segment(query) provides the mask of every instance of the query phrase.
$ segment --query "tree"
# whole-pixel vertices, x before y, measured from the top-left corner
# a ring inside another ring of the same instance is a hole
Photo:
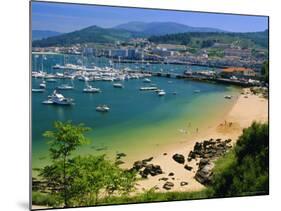
[[[105,155],[97,156],[87,155],[89,156],[73,156],[72,153],[81,145],[87,142],[84,133],[90,129],[81,125],[74,125],[70,122],[63,123],[61,122],[55,122],[54,126],[55,130],[45,132],[44,136],[50,139],[49,143],[50,147],[49,150],[52,163],[39,170],[39,175],[44,181],[43,191],[53,195],[59,200],[58,204],[62,204],[66,207],[83,206],[96,205],[101,196],[110,196],[114,194],[121,195],[127,194],[134,189],[136,178],[136,172],[121,169],[117,164],[105,159]]]
[[[67,208],[69,199],[68,192],[69,185],[71,181],[71,177],[68,174],[68,170],[69,158],[73,151],[77,149],[81,145],[86,143],[86,139],[84,135],[89,129],[81,124],[79,125],[75,125],[70,122],[65,122],[65,123],[57,121],[54,124],[55,131],[47,131],[43,134],[46,138],[50,139],[49,143],[50,149],[49,147],[50,156],[52,161],[52,165],[47,166],[42,169],[40,176],[44,177],[47,181],[53,192],[57,193],[63,197],[64,205]]]
[[[263,80],[268,83],[269,81],[269,62],[267,61],[265,61],[262,66],[261,71],[262,77],[263,75]]]
[[[262,124],[254,122],[249,128],[243,130],[243,134],[239,138],[235,147],[233,151],[234,155],[233,157],[227,157],[221,158],[224,163],[231,163],[224,167],[222,171],[216,172],[216,168],[214,171],[213,182],[212,180],[211,188],[213,191],[212,196],[218,197],[233,196],[251,195],[264,194],[268,194],[269,190],[269,131],[268,124]]]

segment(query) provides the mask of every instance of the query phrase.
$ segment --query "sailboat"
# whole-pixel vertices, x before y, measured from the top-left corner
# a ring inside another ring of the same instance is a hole
[[[56,88],[59,90],[73,90],[74,89],[73,80],[71,80],[72,84],[72,85],[66,84],[62,84]]]
[[[86,80],[85,85],[85,89],[84,87],[83,92],[88,93],[98,93],[102,91],[98,88],[92,87],[91,84],[90,86]]]

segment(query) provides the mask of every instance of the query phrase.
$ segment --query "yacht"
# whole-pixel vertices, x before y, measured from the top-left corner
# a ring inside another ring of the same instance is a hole
[[[123,84],[119,83],[115,83],[114,82],[113,87],[118,88],[124,88]]]
[[[45,104],[50,104],[65,105],[72,105],[73,103],[73,99],[69,98],[65,98],[62,94],[58,93],[55,89],[53,93],[51,96],[49,96],[48,100],[43,101],[42,103]]]
[[[83,88],[83,92],[88,93],[98,93],[102,91],[98,88],[93,87],[90,85],[86,85],[84,89]]]
[[[96,107],[96,111],[101,112],[107,112],[111,109],[106,105],[100,105]]]

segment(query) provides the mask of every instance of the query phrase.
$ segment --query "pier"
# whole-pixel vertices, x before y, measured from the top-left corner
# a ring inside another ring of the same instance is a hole
[[[255,86],[255,84],[252,84],[246,81],[237,80],[224,78],[219,77],[215,77],[195,75],[187,75],[183,73],[179,74],[181,73],[162,72],[148,71],[141,71],[129,70],[128,73],[135,73],[139,72],[145,74],[151,74],[152,76],[161,77],[171,78],[184,79],[196,81],[209,82],[213,82],[217,83],[235,85],[245,87]]]

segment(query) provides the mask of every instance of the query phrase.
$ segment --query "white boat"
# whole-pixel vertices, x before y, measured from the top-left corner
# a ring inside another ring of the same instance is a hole
[[[88,93],[98,93],[102,91],[98,88],[93,87],[90,85],[86,85],[84,89],[83,88],[83,92]]]
[[[65,84],[63,84],[57,87],[58,90],[71,90],[75,88],[71,85]]]
[[[40,89],[42,88],[38,89],[32,89],[32,93],[33,92],[41,93],[45,91],[45,89]]]
[[[194,90],[194,93],[200,93],[202,91],[198,90]]]
[[[51,100],[52,100],[54,104],[63,105],[71,105],[73,104],[73,100],[70,98],[65,98],[62,94],[56,93],[55,92],[52,96]]]
[[[107,112],[111,109],[106,105],[100,105],[96,107],[96,111],[101,112]]]
[[[230,95],[225,95],[224,98],[227,99],[231,99],[233,97]]]
[[[50,99],[43,101],[42,104],[54,104],[54,102]]]
[[[114,82],[113,87],[118,88],[124,88],[123,84],[119,83],[115,83]]]
[[[50,97],[49,95],[49,99],[42,102],[44,104],[50,104],[65,105],[72,105],[73,103],[73,99],[69,98],[65,98],[62,94],[58,93],[55,89],[53,93]]]
[[[152,81],[150,79],[146,78],[144,78],[143,81],[145,83],[150,83]]]
[[[158,92],[158,96],[162,96],[166,95],[166,92],[163,90],[162,90]]]
[[[46,82],[45,81],[41,81],[43,82],[39,84],[39,86],[41,89],[45,89],[46,87]]]
[[[157,87],[153,86],[149,87],[142,87],[141,86],[140,91],[154,91],[158,89]]]
[[[58,81],[54,78],[50,78],[46,79],[46,82],[49,82],[54,83]]]

